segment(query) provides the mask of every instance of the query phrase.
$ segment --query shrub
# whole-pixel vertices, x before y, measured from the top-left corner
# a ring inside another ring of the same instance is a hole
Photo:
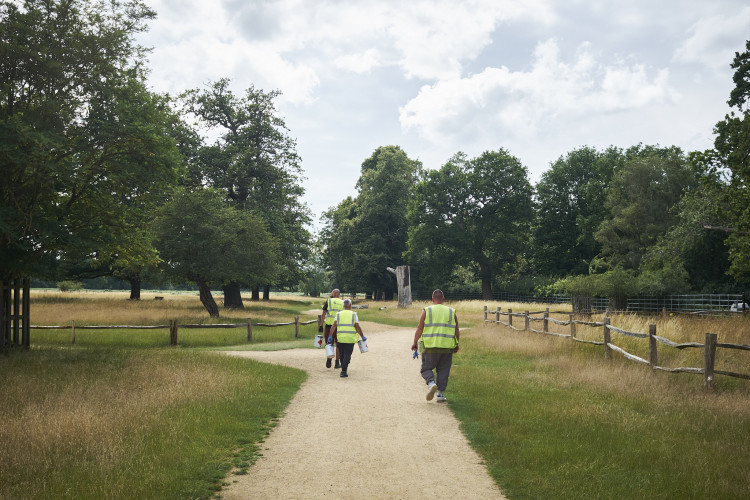
[[[83,290],[83,285],[81,282],[69,280],[65,280],[67,281],[62,281],[57,283],[57,287],[63,292]]]

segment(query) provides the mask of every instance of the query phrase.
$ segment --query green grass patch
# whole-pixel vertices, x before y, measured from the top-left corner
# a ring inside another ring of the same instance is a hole
[[[461,355],[455,356],[449,391],[450,403],[472,445],[484,459],[492,476],[510,499],[543,498],[664,498],[712,498],[735,499],[750,498],[750,439],[750,415],[722,402],[713,408],[710,400],[719,396],[704,396],[699,389],[686,397],[662,397],[647,390],[640,394],[636,391],[621,392],[574,381],[563,363],[548,358],[519,353],[489,351],[472,339],[463,339]],[[684,386],[685,379],[673,379],[672,383]]]
[[[256,444],[262,441],[306,376],[299,370],[194,350],[169,349],[49,348],[5,354],[0,371],[6,389],[0,393],[0,474],[0,498],[207,498],[220,488],[227,473],[234,469],[244,472],[257,454]]]

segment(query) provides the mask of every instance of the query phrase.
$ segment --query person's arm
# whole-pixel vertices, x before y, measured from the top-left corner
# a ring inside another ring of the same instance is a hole
[[[337,342],[337,334],[336,336],[337,328],[337,321],[335,320],[331,328],[330,332],[330,336],[331,336],[334,343]]]
[[[453,351],[455,353],[459,351],[459,340],[460,336],[459,325],[457,317],[454,312],[455,326],[455,333],[454,333],[456,340],[456,346]]]
[[[415,352],[418,348],[418,343],[423,331],[424,327],[425,319],[426,315],[426,311],[423,311],[417,328],[415,334],[411,350]]]

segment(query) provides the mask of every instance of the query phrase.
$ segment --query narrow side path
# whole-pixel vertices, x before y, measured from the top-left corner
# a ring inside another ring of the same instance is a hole
[[[300,368],[308,372],[308,378],[292,400],[281,420],[261,446],[262,455],[245,475],[229,477],[232,484],[221,492],[224,499],[312,499],[417,499],[424,498],[455,499],[504,499],[503,495],[488,474],[478,455],[469,445],[447,404],[425,400],[426,387],[419,373],[419,360],[413,360],[409,352],[414,330],[362,322],[363,331],[368,338],[369,353],[362,353],[355,347],[348,378],[339,378],[339,370],[325,367],[324,349],[299,349],[269,352],[249,351],[232,351],[227,354]],[[450,400],[450,385],[446,394]]]

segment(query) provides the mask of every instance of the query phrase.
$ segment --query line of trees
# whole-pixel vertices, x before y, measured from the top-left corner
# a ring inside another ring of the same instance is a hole
[[[362,164],[357,196],[348,198],[324,213],[320,241],[331,279],[338,287],[392,297],[396,282],[384,271],[387,266],[410,264],[413,288],[424,293],[438,286],[457,291],[481,291],[484,299],[492,299],[494,290],[532,295],[559,293],[610,297],[620,307],[628,296],[691,292],[734,292],[747,289],[750,275],[750,40],[744,53],[736,53],[733,63],[735,87],[728,102],[734,110],[715,126],[715,149],[686,153],[677,147],[639,144],[626,149],[581,147],[558,158],[532,188],[526,167],[506,150],[488,151],[472,159],[459,151],[438,170],[426,170],[397,146],[380,147]]]
[[[250,87],[237,96],[225,78],[175,96],[155,93],[146,86],[147,50],[134,41],[156,14],[141,1],[81,0],[0,1],[0,280],[30,277],[52,281],[113,276],[130,282],[132,298],[139,299],[141,280],[194,283],[208,312],[215,317],[219,311],[210,290],[223,287],[225,307],[243,307],[240,290],[251,288],[253,301],[268,296],[271,286],[302,289],[313,296],[334,287],[392,299],[397,284],[386,268],[409,263],[415,293],[441,287],[459,291],[480,291],[489,300],[496,290],[526,294],[560,293],[622,297],[635,294],[746,289],[750,275],[750,43],[733,61],[735,87],[728,101],[733,111],[715,126],[715,147],[708,151],[686,153],[675,147],[647,145],[599,150],[585,146],[559,157],[532,187],[524,164],[503,147],[471,158],[459,151],[437,170],[428,170],[397,146],[380,146],[362,163],[356,196],[347,198],[323,214],[323,229],[314,239],[308,230],[310,211],[301,201],[303,176],[295,143],[273,104],[279,94]]]
[[[308,251],[310,211],[300,201],[303,179],[295,143],[273,105],[279,94],[249,87],[243,96],[234,95],[226,78],[176,96],[156,94],[147,87],[146,50],[134,41],[156,14],[142,1],[25,0],[0,2],[0,266],[0,280],[30,277],[52,280],[113,276],[131,282],[131,298],[139,299],[141,280],[190,282],[199,287],[201,300],[211,316],[218,316],[218,308],[211,294],[211,287],[223,286],[226,307],[243,307],[239,289],[252,287],[254,300],[273,285],[282,286],[299,282]]]

